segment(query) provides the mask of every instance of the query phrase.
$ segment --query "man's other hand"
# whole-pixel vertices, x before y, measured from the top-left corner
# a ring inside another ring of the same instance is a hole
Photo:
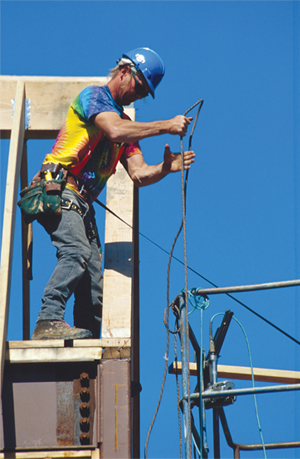
[[[163,167],[163,170],[168,173],[171,172],[177,172],[181,170],[181,154],[179,153],[172,153],[168,144],[166,144],[165,147]],[[194,151],[185,151],[183,154],[183,160],[184,168],[185,170],[190,169],[191,165],[195,160],[195,155]]]

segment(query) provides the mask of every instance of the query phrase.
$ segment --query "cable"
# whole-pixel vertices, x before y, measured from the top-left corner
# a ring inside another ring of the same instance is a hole
[[[238,319],[237,319],[233,316],[231,317],[237,322],[241,329],[244,335],[246,342],[248,351],[249,359],[251,370],[251,375],[253,389],[255,387],[255,383],[254,376],[252,360],[249,342],[247,335],[244,328]],[[264,453],[264,458],[267,459],[266,452],[265,444],[264,441],[261,427],[258,412],[256,396],[257,395],[253,394],[254,400],[255,410],[258,427],[261,440]],[[212,323],[215,317],[219,315],[224,315],[224,313],[217,313],[211,318],[210,325],[210,330],[212,330]]]
[[[144,449],[144,455],[145,459],[147,459],[147,452],[148,444],[150,436],[158,411],[161,402],[168,368],[169,342],[169,309],[170,305],[169,296],[169,286],[170,270],[171,260],[173,256],[173,252],[176,242],[181,231],[183,226],[185,226],[185,212],[186,190],[188,171],[188,169],[186,173],[185,183],[183,185],[183,155],[182,136],[181,139],[181,158],[182,186],[183,208],[183,218],[179,229],[177,233],[173,242],[169,256],[167,274],[167,306],[165,310],[165,315],[164,320],[167,331],[166,349],[165,358],[166,360],[161,388],[158,401],[152,421],[148,431]],[[195,107],[199,104],[199,106],[194,122],[189,139],[189,150],[191,147],[192,138],[197,121],[200,110],[203,104],[203,100],[200,100],[185,112],[183,116],[185,116],[189,112]],[[187,264],[185,261],[185,267],[187,271]],[[99,202],[98,203],[104,207],[104,205]],[[182,445],[181,447],[181,456],[182,454]],[[126,224],[128,223],[121,220]],[[189,443],[191,444],[191,440]],[[189,412],[190,415],[190,409]]]
[[[210,301],[206,296],[206,298],[201,296],[202,295],[198,295],[198,292],[199,288],[193,288],[190,290],[188,290],[188,299],[193,309],[189,312],[189,314],[193,313],[196,310],[206,309],[209,305]],[[194,291],[194,293],[190,292]]]
[[[288,338],[295,342],[296,344],[300,345],[300,341],[299,341],[267,319],[236,298],[232,295],[228,293],[224,293],[229,297],[236,302],[245,308],[250,312],[284,335]],[[170,255],[170,252],[169,252],[158,244],[137,230],[131,225],[125,221],[120,217],[112,211],[97,199],[94,201],[129,227],[134,231],[154,245],[166,254]],[[188,270],[189,270],[214,287],[217,288],[219,287],[214,283],[205,277],[189,266],[187,266]],[[172,254],[172,258],[181,264],[184,265],[183,261],[173,255]],[[181,226],[178,232],[178,237],[181,231]]]

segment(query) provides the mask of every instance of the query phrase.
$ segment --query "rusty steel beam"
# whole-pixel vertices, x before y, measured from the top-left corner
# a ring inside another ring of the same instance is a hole
[[[98,427],[98,437],[101,443],[100,450],[100,457],[107,459],[113,458],[126,459],[131,459],[132,455],[132,451],[130,409],[131,398],[130,383],[130,359],[112,359],[108,360],[101,360],[99,367],[98,399],[100,404],[100,410],[97,423]]]

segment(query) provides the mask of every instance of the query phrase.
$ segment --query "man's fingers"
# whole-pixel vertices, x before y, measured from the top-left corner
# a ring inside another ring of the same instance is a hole
[[[194,117],[184,117],[184,124],[183,129],[182,136],[185,136],[187,134],[187,130],[189,125],[191,122],[193,118]]]
[[[165,153],[170,153],[170,148],[168,144],[165,144]]]
[[[177,134],[183,137],[186,135],[188,126],[191,122],[193,118],[191,117],[186,117],[182,115],[177,115],[176,117],[171,120],[171,125],[169,131],[170,134],[177,135]]]
[[[195,151],[186,151],[185,153],[184,151],[183,157],[184,155],[184,159],[188,159],[193,158],[196,156],[194,152]]]

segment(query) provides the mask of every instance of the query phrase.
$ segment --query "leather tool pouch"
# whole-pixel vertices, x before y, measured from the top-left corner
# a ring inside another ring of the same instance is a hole
[[[37,220],[43,216],[61,215],[61,195],[65,182],[65,178],[62,170],[58,178],[53,180],[41,180],[23,189],[20,194],[21,198],[19,202],[17,203],[21,210],[25,223],[28,224],[37,219]]]

